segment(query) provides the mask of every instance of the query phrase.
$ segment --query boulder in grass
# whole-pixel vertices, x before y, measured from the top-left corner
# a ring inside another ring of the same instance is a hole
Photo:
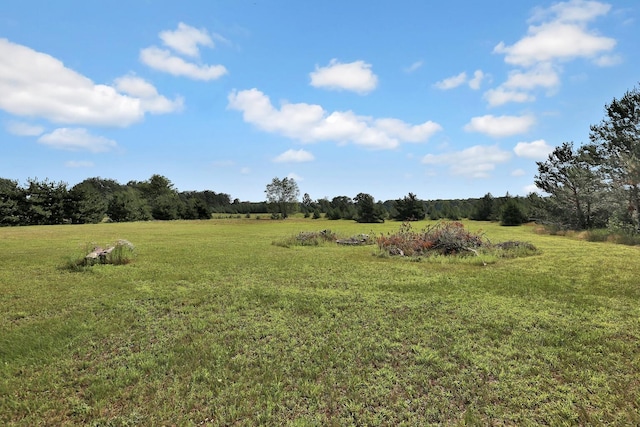
[[[114,250],[115,246],[111,246],[105,249],[99,247],[95,247],[94,250],[85,256],[85,261],[88,261],[92,263],[98,260],[102,263],[106,263],[106,257]]]

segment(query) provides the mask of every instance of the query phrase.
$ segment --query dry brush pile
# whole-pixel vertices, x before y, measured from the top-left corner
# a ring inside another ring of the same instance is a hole
[[[416,232],[408,222],[403,223],[397,232],[380,235],[377,239],[378,246],[381,251],[389,255],[416,257],[435,255],[478,255],[481,250],[485,252],[493,252],[502,256],[513,256],[517,253],[521,255],[531,254],[537,252],[535,246],[526,242],[512,241],[500,243],[494,245],[480,232],[472,232],[466,229],[462,223],[455,221],[450,222],[440,222],[426,227]]]

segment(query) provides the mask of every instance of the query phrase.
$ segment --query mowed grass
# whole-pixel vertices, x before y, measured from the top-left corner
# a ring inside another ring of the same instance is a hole
[[[438,258],[419,261],[377,256],[375,246],[349,247],[329,244],[313,247],[280,247],[271,243],[301,232],[328,228],[342,236],[396,231],[399,222],[372,225],[341,221],[292,219],[279,221],[244,219],[226,220],[0,228],[0,425],[295,425],[561,425],[640,425],[640,248],[536,234],[533,226],[503,227],[488,223],[466,223],[471,231],[483,230],[491,241],[520,240],[534,243],[542,252],[532,257],[494,260],[488,263]],[[78,257],[89,243],[107,244],[125,238],[136,246],[136,259],[126,266],[97,265],[79,272],[63,268],[70,258]]]

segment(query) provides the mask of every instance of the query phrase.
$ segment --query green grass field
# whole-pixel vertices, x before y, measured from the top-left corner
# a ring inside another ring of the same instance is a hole
[[[491,241],[522,240],[535,244],[542,253],[530,257],[495,260],[487,265],[441,257],[419,261],[374,255],[376,246],[348,246],[281,247],[271,243],[303,231],[331,230],[342,235],[395,231],[400,223],[364,224],[342,221],[292,219],[281,221],[242,219],[224,220],[0,228],[0,425],[180,425],[292,425],[296,426],[395,425],[640,425],[640,248],[536,234],[533,226],[505,227],[487,223],[466,223],[472,231],[483,230]],[[97,265],[75,272],[64,267],[91,242],[105,244],[124,238],[136,245],[136,258],[128,265]]]

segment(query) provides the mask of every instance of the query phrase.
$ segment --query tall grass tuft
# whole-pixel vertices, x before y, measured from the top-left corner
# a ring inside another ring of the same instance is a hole
[[[105,262],[106,264],[119,265],[123,265],[127,264],[131,262],[135,254],[135,246],[127,240],[121,239],[116,242],[116,243],[112,250],[107,256]]]
[[[296,235],[281,239],[272,242],[273,245],[288,248],[292,246],[318,246],[330,242],[336,242],[337,236],[329,229],[316,232],[301,232]]]
[[[133,259],[135,255],[135,246],[127,240],[121,239],[112,245],[107,245],[104,250],[101,246],[94,243],[89,243],[85,245],[80,255],[72,255],[67,257],[65,262],[63,268],[70,271],[80,272],[85,271],[93,265],[98,264],[123,265],[129,264]]]

